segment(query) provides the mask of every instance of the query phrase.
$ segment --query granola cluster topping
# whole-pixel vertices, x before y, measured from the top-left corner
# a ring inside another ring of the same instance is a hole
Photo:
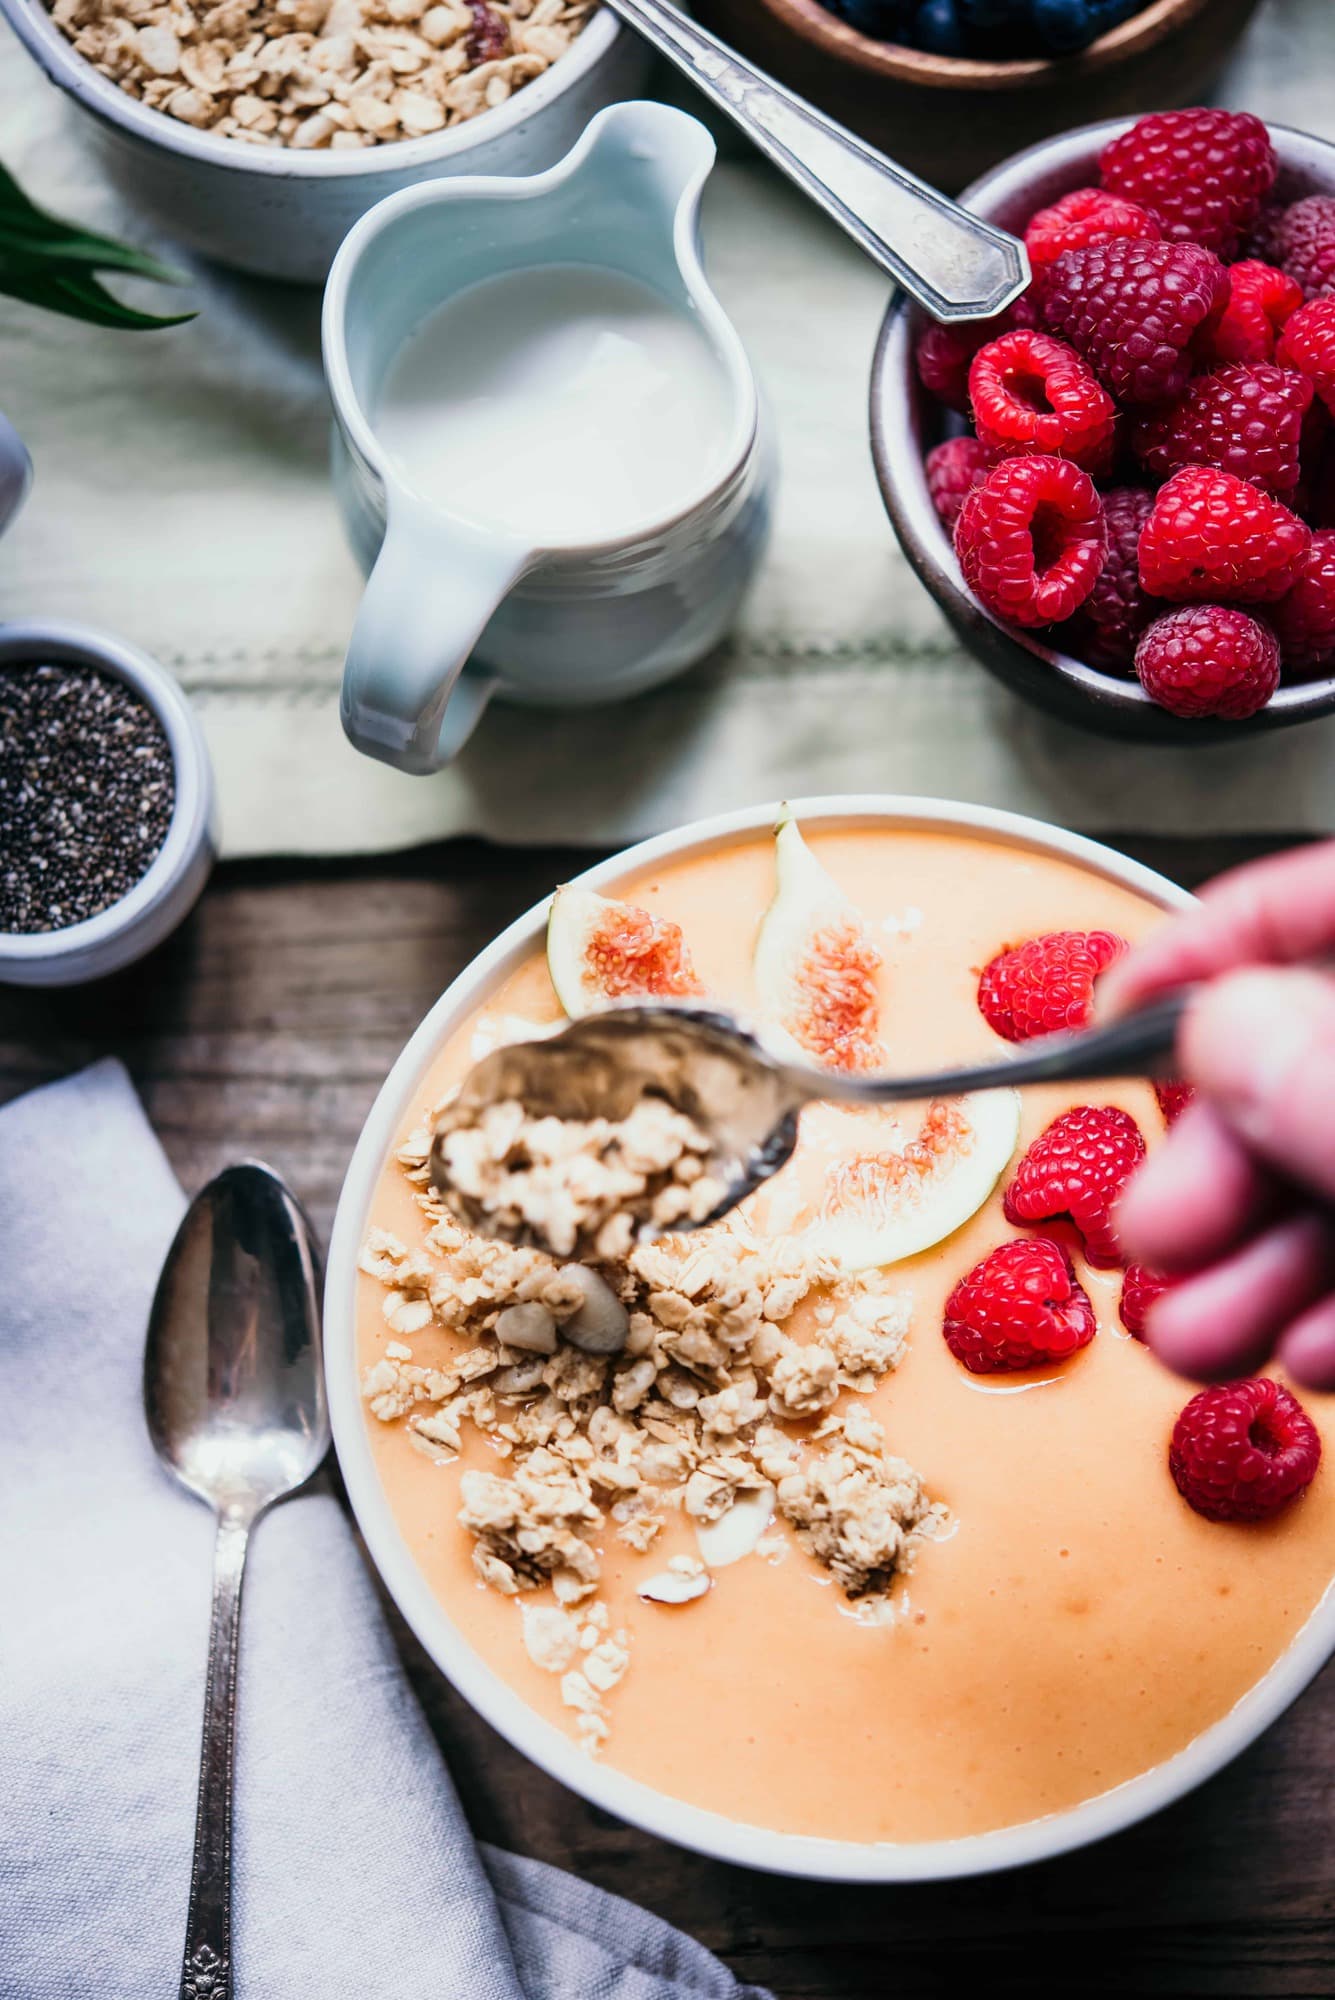
[[[340,150],[426,136],[497,107],[566,52],[597,0],[217,0],[211,5],[182,0],[51,0],[52,17],[83,57],[130,94],[189,125],[250,144]]]
[[[705,1170],[711,1141],[692,1121],[661,1099],[646,1097],[621,1121],[529,1117],[521,1103],[510,1099],[487,1106],[477,1123],[451,1123],[449,1109],[439,1126],[432,1158],[433,1179],[444,1204],[465,1221],[480,1217],[504,1237],[536,1238],[564,1257],[584,1246],[604,1264],[623,1259],[642,1225],[656,1231],[705,1220],[725,1197],[724,1184]]]
[[[882,1428],[857,1401],[897,1366],[906,1345],[912,1300],[873,1271],[851,1279],[795,1236],[761,1237],[738,1215],[701,1232],[645,1242],[617,1235],[618,1255],[589,1266],[475,1235],[445,1208],[431,1181],[432,1127],[423,1125],[397,1154],[423,1215],[418,1246],[373,1228],[362,1250],[361,1269],[381,1283],[389,1341],[363,1377],[363,1394],[377,1419],[402,1424],[410,1445],[440,1460],[458,1456],[470,1424],[503,1464],[461,1472],[459,1521],[473,1541],[473,1565],[487,1586],[521,1600],[528,1655],[556,1674],[584,1746],[596,1751],[607,1733],[607,1698],[629,1664],[628,1634],[608,1631],[601,1548],[611,1536],[647,1558],[640,1594],[649,1603],[683,1605],[705,1599],[707,1565],[751,1554],[778,1561],[795,1541],[825,1566],[863,1616],[884,1616],[893,1582],[945,1518],[910,1465],[885,1453]],[[674,1517],[695,1527],[707,1562],[653,1548]],[[720,1556],[718,1523],[750,1519],[755,1533]],[[802,1306],[803,1338],[788,1328]]]

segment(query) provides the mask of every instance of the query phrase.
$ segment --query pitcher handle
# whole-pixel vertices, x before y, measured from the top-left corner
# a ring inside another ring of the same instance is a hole
[[[340,713],[345,733],[357,749],[408,772],[421,775],[440,768],[459,752],[485,706],[495,682],[481,670],[472,669],[454,714],[448,712],[452,693],[483,629],[531,560],[527,550],[456,523],[401,493],[392,496],[384,541],[365,588],[347,651]]]

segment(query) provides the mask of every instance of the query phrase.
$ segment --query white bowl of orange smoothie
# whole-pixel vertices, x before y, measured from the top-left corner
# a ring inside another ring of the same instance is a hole
[[[496,1350],[496,1311],[542,1281],[460,1242],[427,1190],[422,1137],[436,1108],[482,1052],[564,1018],[544,953],[547,903],[514,922],[440,998],[392,1068],[355,1150],[336,1218],[326,1284],[326,1360],[334,1433],[347,1491],[374,1563],[418,1639],[455,1686],[514,1746],[589,1801],[658,1835],[728,1861],[801,1876],[876,1883],[963,1876],[1043,1859],[1129,1826],[1197,1785],[1254,1741],[1335,1651],[1335,1468],[1323,1465],[1304,1495],[1267,1523],[1214,1522],[1191,1509],[1168,1475],[1168,1435],[1192,1393],[1119,1320],[1120,1272],[1090,1263],[1069,1226],[1053,1223],[1097,1319],[1097,1334],[1062,1362],[1011,1374],[970,1374],[945,1345],[942,1308],[960,1279],[1017,1230],[1002,1214],[1003,1190],[1025,1148],[1074,1105],[1118,1106],[1154,1147],[1165,1125],[1151,1085],[1137,1080],[1024,1092],[1011,1157],[1008,1134],[960,1224],[922,1248],[896,1208],[889,1228],[830,1233],[811,1175],[921,1155],[915,1130],[815,1121],[759,1205],[699,1236],[665,1238],[622,1283],[633,1333],[624,1353]],[[979,971],[1004,948],[1053,931],[1110,931],[1132,943],[1192,898],[1162,877],[1096,843],[1016,815],[937,801],[871,796],[793,802],[805,845],[862,929],[883,1057],[898,1070],[929,1070],[1001,1047],[978,1006]],[[577,885],[679,928],[699,990],[755,1019],[765,1012],[752,954],[775,889],[775,807],[725,814],[642,843],[589,871]],[[831,1454],[912,1496],[897,1569],[813,1522],[812,1496]],[[584,1498],[538,1529],[505,1514],[517,1474],[555,1464],[559,1452]],[[1302,1396],[1328,1446],[1335,1438],[1335,1397]],[[723,1539],[710,1531],[710,1490],[732,1479]],[[868,1329],[860,1354],[839,1342]]]

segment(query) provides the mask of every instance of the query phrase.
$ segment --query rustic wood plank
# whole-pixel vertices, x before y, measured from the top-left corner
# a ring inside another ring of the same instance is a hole
[[[1252,1751],[1197,1794],[1145,1825],[1087,1852],[1011,1876],[901,1890],[838,1890],[775,1880],[678,1852],[595,1811],[529,1766],[464,1705],[394,1618],[409,1671],[481,1835],[574,1869],[659,1911],[715,1948],[742,1977],[771,1986],[785,2000],[870,2000],[871,1995],[932,1996],[980,1981],[995,1995],[1325,1995],[1335,1990],[1335,1676],[1328,1674]],[[108,1053],[126,1060],[183,1183],[192,1188],[240,1153],[261,1154],[291,1178],[326,1231],[348,1155],[383,1075],[426,1007],[485,941],[589,856],[456,843],[353,864],[259,863],[222,867],[191,924],[148,963],[96,988],[59,994],[0,993],[0,1099]],[[1189,885],[1276,842],[1152,840],[1127,838],[1116,843]]]

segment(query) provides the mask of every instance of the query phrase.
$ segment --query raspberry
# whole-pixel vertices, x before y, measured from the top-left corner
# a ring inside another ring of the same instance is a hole
[[[1310,531],[1293,513],[1255,486],[1224,470],[1192,465],[1179,471],[1160,490],[1139,542],[1140,583],[1151,595],[1177,602],[1204,600],[1247,603],[1275,601],[1282,597],[1300,574],[1310,541]]]
[[[1267,362],[1273,360],[1277,339],[1285,323],[1303,303],[1303,292],[1294,280],[1279,269],[1253,258],[1233,264],[1229,271],[1229,297],[1224,312],[1211,338],[1211,360],[1218,362]]]
[[[1335,293],[1335,195],[1313,195],[1295,203],[1284,212],[1277,229],[1279,261],[1287,274],[1300,286],[1307,299]]]
[[[1059,1245],[1047,1238],[1010,1239],[991,1252],[955,1286],[946,1303],[943,1330],[948,1349],[971,1373],[982,1374],[1020,1370],[1064,1360],[1091,1341],[1098,1327],[1090,1301],[1075,1278],[1070,1261]]]
[[[1228,256],[1257,218],[1278,174],[1278,160],[1264,124],[1252,114],[1201,108],[1147,114],[1105,147],[1099,160],[1103,187],[1145,208],[1159,221],[1164,238],[1171,241],[1192,242]]]
[[[920,381],[934,397],[960,414],[969,414],[968,375],[973,356],[988,342],[1018,328],[1031,328],[1037,324],[1037,314],[1031,287],[1000,314],[988,320],[949,324],[929,323],[919,335],[915,349],[915,361]]]
[[[1124,939],[1108,931],[1064,931],[1036,937],[1001,952],[984,968],[978,984],[978,1007],[993,1030],[1008,1041],[1018,1043],[1043,1034],[1084,1028],[1092,1020],[1094,980],[1127,949]]]
[[[989,464],[987,452],[976,437],[955,437],[936,445],[928,452],[925,464],[928,489],[938,516],[952,536],[965,496],[986,474]]]
[[[1006,1191],[1003,1205],[1007,1221],[1020,1226],[1069,1216],[1082,1236],[1089,1261],[1096,1266],[1115,1267],[1122,1259],[1112,1218],[1117,1198],[1146,1153],[1145,1142],[1134,1120],[1120,1108],[1084,1106],[1068,1112],[1049,1125],[1027,1149]]]
[[[1162,233],[1156,220],[1134,203],[1100,189],[1080,187],[1034,215],[1024,234],[1032,272],[1037,276],[1057,257],[1069,251],[1117,240],[1158,240]]]
[[[1287,595],[1273,607],[1269,618],[1278,639],[1284,668],[1302,675],[1324,668],[1335,668],[1335,530],[1321,530],[1314,533],[1302,571]]]
[[[966,582],[988,608],[1023,627],[1053,624],[1070,617],[1092,590],[1104,559],[1105,535],[1101,503],[1090,476],[1071,461],[1057,457],[1039,456],[1003,459],[966,497],[955,528],[955,545]]]
[[[1283,365],[1300,370],[1313,380],[1318,394],[1329,409],[1335,412],[1335,297],[1321,297],[1306,304],[1287,322],[1277,346],[1276,359]]]
[[[1146,1316],[1149,1306],[1171,1286],[1172,1281],[1155,1274],[1142,1265],[1130,1264],[1125,1271],[1119,1305],[1119,1312],[1124,1326],[1137,1340],[1145,1338]]]
[[[1296,371],[1267,362],[1231,364],[1193,380],[1177,402],[1141,416],[1132,428],[1131,446],[1151,475],[1162,480],[1186,465],[1206,465],[1224,469],[1281,497],[1290,496],[1298,485],[1305,416],[1312,402],[1312,383]]]
[[[1245,234],[1241,248],[1242,259],[1260,260],[1270,266],[1282,268],[1282,225],[1288,210],[1283,203],[1270,201],[1263,204],[1254,222]]]
[[[1153,496],[1143,488],[1115,488],[1102,495],[1108,545],[1104,565],[1096,584],[1073,623],[1070,636],[1072,649],[1091,666],[1127,672],[1132,669],[1137,641],[1159,609],[1140,587],[1138,556],[1140,535],[1153,506]]]
[[[1193,1086],[1179,1080],[1164,1079],[1154,1081],[1153,1090],[1166,1123],[1171,1126],[1194,1099],[1195,1091]]]
[[[1210,252],[1191,244],[1119,241],[1062,254],[1038,283],[1040,316],[1047,329],[1069,341],[1119,400],[1129,404],[1161,402],[1179,396],[1208,348],[1228,298],[1228,271]]]
[[[1246,719],[1267,704],[1280,682],[1280,651],[1273,633],[1257,619],[1231,606],[1206,604],[1185,606],[1154,621],[1138,644],[1135,662],[1137,676],[1150,699],[1174,714],[1186,718],[1215,717],[1232,720]]]
[[[1200,1391],[1183,1409],[1174,1427],[1169,1450],[1169,1471],[1181,1495],[1196,1512],[1216,1522],[1255,1522],[1270,1518],[1304,1492],[1316,1474],[1321,1458],[1320,1434],[1296,1397],[1269,1378],[1246,1378]]]
[[[1111,460],[1116,407],[1087,364],[1068,345],[1044,333],[1023,330],[1007,334],[981,348],[969,368],[969,390],[978,436],[992,458],[1048,452],[1068,458],[1093,472]]]

